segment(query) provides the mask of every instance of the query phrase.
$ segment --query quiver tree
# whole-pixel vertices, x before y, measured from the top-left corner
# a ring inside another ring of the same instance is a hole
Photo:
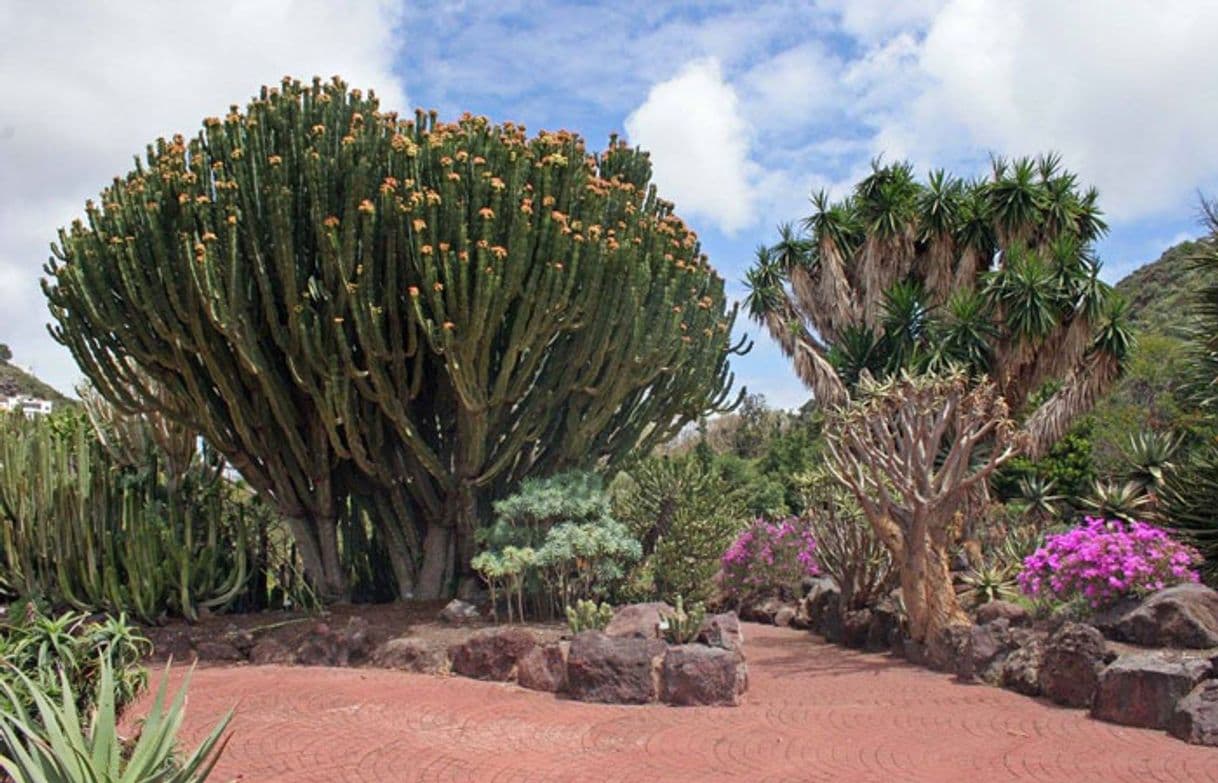
[[[949,553],[968,492],[1019,451],[1028,435],[1018,430],[996,385],[983,378],[976,382],[957,370],[946,374],[901,375],[881,383],[866,380],[857,388],[855,402],[835,410],[826,423],[830,472],[854,494],[871,526],[898,566],[911,639],[920,642],[938,642],[939,632],[950,625],[969,623],[958,603],[949,570]]]
[[[920,370],[960,366],[975,376],[986,375],[1029,433],[1028,448],[1033,455],[1044,453],[1117,377],[1129,343],[1124,304],[1098,276],[1100,265],[1090,246],[1105,230],[1094,190],[1080,191],[1075,175],[1061,169],[1056,155],[1033,160],[995,161],[989,179],[965,181],[935,170],[925,183],[915,180],[910,164],[873,165],[873,171],[844,199],[834,203],[822,192],[813,197],[814,213],[802,223],[803,233],[785,225],[775,246],[759,248],[756,265],[748,272],[750,314],[766,327],[821,403],[845,403],[860,378],[889,376],[903,369]]]
[[[727,362],[733,313],[726,310],[722,279],[711,270],[694,234],[655,192],[646,155],[613,139],[607,152],[589,155],[580,137],[564,132],[527,136],[523,127],[468,116],[447,125],[422,112],[408,121],[380,110],[376,100],[335,80],[268,88],[246,109],[207,119],[198,137],[157,141],[129,175],[117,179],[60,238],[43,285],[56,321],[53,335],[68,347],[101,394],[124,411],[154,410],[197,431],[288,518],[308,572],[327,595],[344,595],[347,586],[336,536],[342,509],[367,509],[384,541],[401,594],[439,595],[468,567],[473,531],[492,501],[525,475],[608,461],[671,436],[686,423],[724,404],[731,382]]]

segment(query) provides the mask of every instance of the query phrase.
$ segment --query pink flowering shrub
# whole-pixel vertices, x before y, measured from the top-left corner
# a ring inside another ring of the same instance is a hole
[[[1024,560],[1024,570],[1018,577],[1020,587],[1029,596],[1069,601],[1082,599],[1095,608],[1109,604],[1122,597],[1147,594],[1175,584],[1199,581],[1195,567],[1203,560],[1197,551],[1175,540],[1163,529],[1141,522],[1125,522],[1088,516],[1084,526],[1046,537],[1045,544]]]
[[[797,591],[804,576],[816,576],[820,571],[815,559],[815,543],[808,525],[794,516],[783,520],[771,522],[759,517],[738,536],[722,556],[720,578],[722,587],[730,598],[738,602],[769,595],[789,594]]]

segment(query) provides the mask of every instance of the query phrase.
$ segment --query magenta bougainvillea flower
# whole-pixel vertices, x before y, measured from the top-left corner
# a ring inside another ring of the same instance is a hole
[[[1196,550],[1172,538],[1167,531],[1143,522],[1125,522],[1088,516],[1084,525],[1062,533],[1048,536],[1043,546],[1024,560],[1024,571],[1017,577],[1022,590],[1029,596],[1067,601],[1081,599],[1095,607],[1106,605],[1124,597],[1144,595],[1175,584],[1200,580],[1195,567],[1203,560]]]
[[[805,576],[816,576],[820,572],[815,557],[815,542],[807,525],[794,516],[774,522],[758,518],[740,534],[722,556],[721,582],[724,589],[732,598],[738,600],[795,590]]]

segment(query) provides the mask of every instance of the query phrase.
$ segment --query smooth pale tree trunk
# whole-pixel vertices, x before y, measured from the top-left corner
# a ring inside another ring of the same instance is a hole
[[[925,644],[935,644],[943,631],[950,626],[970,624],[969,618],[960,607],[950,573],[950,564],[947,548],[948,539],[947,522],[937,519],[931,524],[925,511],[915,512],[911,525],[904,535],[904,545],[900,560],[902,592],[909,621],[909,635],[914,641]]]

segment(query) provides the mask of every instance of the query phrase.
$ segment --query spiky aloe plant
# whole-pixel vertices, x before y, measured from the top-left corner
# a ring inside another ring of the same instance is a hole
[[[1090,492],[1080,499],[1080,504],[1092,514],[1103,518],[1124,520],[1130,522],[1136,521],[1152,510],[1155,498],[1147,493],[1147,487],[1137,481],[1128,481],[1124,483],[1097,480],[1093,484]]]
[[[1128,467],[1129,480],[1138,484],[1149,491],[1160,491],[1165,484],[1167,474],[1176,469],[1174,459],[1181,446],[1181,438],[1173,433],[1143,431],[1130,434],[1127,442],[1122,452]]]
[[[450,589],[472,554],[473,533],[491,500],[530,474],[617,460],[636,447],[648,448],[727,400],[731,326],[721,278],[710,269],[696,236],[654,190],[648,156],[615,140],[599,155],[568,131],[527,136],[523,127],[469,116],[441,124],[433,113],[402,119],[337,79],[308,85],[286,79],[241,110],[207,119],[199,136],[158,141],[130,174],[117,179],[60,238],[44,289],[57,325],[54,331],[107,399],[127,410],[153,409],[198,431],[288,517],[308,571],[328,595],[344,594],[347,584],[337,542],[340,509],[349,495],[369,501],[401,592],[426,597]]]
[[[105,655],[101,657],[95,709],[86,727],[77,706],[79,695],[74,693],[66,674],[61,673],[59,702],[22,674],[20,678],[34,705],[27,710],[9,685],[0,680],[0,695],[14,704],[12,712],[0,712],[0,768],[17,783],[83,783],[102,780],[111,783],[199,783],[208,779],[228,740],[222,736],[233,715],[230,711],[192,752],[179,758],[176,741],[184,716],[185,700],[189,674],[172,701],[167,704],[168,666],[136,740],[129,748],[118,732],[113,665]]]

